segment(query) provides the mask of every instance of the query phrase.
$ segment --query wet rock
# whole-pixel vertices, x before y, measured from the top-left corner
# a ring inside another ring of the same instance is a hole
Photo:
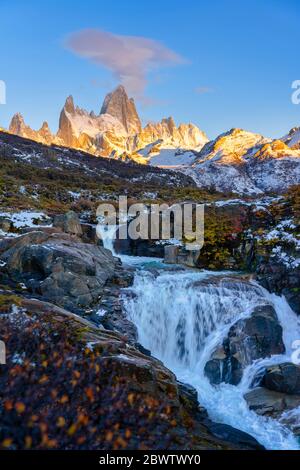
[[[230,380],[230,383],[235,382],[239,380],[239,375],[235,377],[236,373],[235,372],[236,368],[239,370],[237,366],[232,368],[232,363],[238,362],[233,358],[229,361],[227,357],[223,346],[220,346],[213,354],[211,359],[206,363],[204,371],[206,375],[210,380],[211,383],[218,385],[223,382],[226,382]]]
[[[208,419],[208,414],[206,409],[199,403],[198,398],[198,392],[194,387],[189,384],[177,381],[177,385],[178,389],[180,402],[184,405],[184,407],[190,411],[199,421],[203,421]]]
[[[263,450],[264,448],[257,440],[250,435],[244,432],[234,428],[232,426],[220,423],[215,423],[207,419],[205,423],[207,427],[212,434],[218,438],[228,441],[243,447],[243,448],[257,450]]]
[[[81,223],[82,235],[81,237],[84,242],[88,243],[92,243],[99,244],[100,246],[100,241],[97,235],[96,228],[94,225],[86,223]]]
[[[158,244],[154,241],[150,239],[148,240],[136,239],[138,240],[133,240],[129,238],[123,239],[116,238],[114,242],[114,248],[116,253],[121,254],[134,256],[149,257],[154,257],[163,258],[164,254],[164,249],[163,245]]]
[[[291,308],[300,316],[300,266],[292,268],[281,263],[276,262],[267,256],[265,256],[258,264],[256,271],[257,273],[257,279],[261,285],[270,291],[279,294],[283,294],[286,298]]]
[[[277,392],[261,387],[252,390],[244,395],[244,397],[248,404],[249,408],[255,412],[260,415],[269,416],[278,419],[284,411],[291,410],[300,406],[300,395],[288,395],[284,393]]]
[[[279,322],[275,311],[273,307],[269,305],[256,307],[250,317],[237,321],[230,329],[227,336],[220,347],[215,351],[205,367],[205,372],[211,383],[216,384],[223,382],[229,383],[235,385],[239,383],[243,374],[243,370],[255,360],[258,359],[268,357],[274,354],[281,354],[285,352],[285,349],[282,337],[282,328]]]
[[[70,211],[65,214],[58,215],[54,217],[53,226],[55,227],[59,227],[61,228],[63,232],[78,236],[82,236],[82,229],[78,215],[73,211]]]
[[[293,311],[299,315],[300,315],[300,286],[299,288],[300,282],[300,270],[298,270],[297,281],[296,280],[298,287],[288,287],[283,289],[282,292]],[[293,282],[291,282],[291,286],[292,285],[296,284]]]
[[[132,322],[128,320],[118,300],[114,303],[109,300],[105,299],[100,304],[107,309],[106,313],[104,315],[101,320],[101,325],[108,330],[117,331],[121,333],[125,336],[134,344],[136,344],[137,338],[137,328]]]
[[[198,411],[199,409],[198,394],[196,389],[192,386],[188,384],[179,381],[177,382],[179,391],[180,391],[181,399],[184,402],[188,405],[190,409]],[[206,411],[206,416],[208,416],[207,412]]]
[[[164,247],[164,262],[170,264],[175,264],[178,262],[178,258],[179,248],[178,246],[169,245]]]
[[[281,363],[283,364],[274,365],[267,368],[262,380],[262,385],[268,389],[278,392],[294,395],[300,394],[300,366],[292,363]]]

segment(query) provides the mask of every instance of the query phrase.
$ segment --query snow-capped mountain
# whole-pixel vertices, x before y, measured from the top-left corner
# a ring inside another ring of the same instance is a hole
[[[23,117],[18,113],[13,117],[9,129],[11,133],[43,143],[49,144],[53,143],[67,146],[86,151],[95,155],[128,160],[132,159],[140,163],[147,163],[152,157],[167,149],[173,151],[172,155],[176,157],[177,153],[192,149],[199,151],[208,140],[205,134],[193,124],[181,124],[176,128],[173,118],[163,119],[160,123],[147,124],[143,129],[135,106],[134,99],[128,98],[125,88],[121,85],[106,96],[101,109],[100,114],[96,115],[93,111],[89,112],[76,106],[72,96],[68,97],[61,112],[59,122],[59,129],[57,135],[52,135],[46,122],[39,131],[33,130],[25,124]]]
[[[282,138],[280,139],[284,142],[291,148],[294,149],[300,149],[300,127],[295,127],[291,129],[289,133]]]
[[[107,114],[115,118],[122,123],[128,135],[133,135],[141,133],[142,127],[141,122],[137,112],[133,98],[128,98],[125,88],[121,84],[112,92],[106,95],[106,96],[101,109],[100,114],[101,115]]]
[[[205,145],[188,167],[181,169],[187,174],[193,177],[198,186],[225,192],[233,192],[241,194],[258,194],[270,191],[282,192],[291,185],[300,183],[300,150],[293,150],[282,141],[268,139],[259,134],[248,132],[241,129],[232,129]]]
[[[97,155],[101,153],[105,156],[109,156],[113,152],[123,152],[126,145],[128,134],[124,126],[118,118],[106,113],[98,115],[75,106],[72,96],[69,96],[60,114],[58,135],[64,145],[75,148],[84,150]]]
[[[177,128],[172,116],[157,123],[148,123],[135,140],[135,146],[139,155],[143,156],[147,162],[155,166],[166,166],[172,168],[178,168],[188,164],[194,156],[193,151],[199,151],[208,141],[206,134],[198,128],[192,124],[180,124]]]
[[[181,124],[177,127],[172,117],[162,119],[161,122],[149,123],[143,128],[133,99],[129,98],[124,87],[120,85],[105,97],[100,113],[89,112],[76,106],[72,96],[68,97],[60,114],[59,129],[56,135],[52,134],[46,121],[37,132],[26,125],[21,114],[16,114],[11,121],[10,132],[48,145],[54,144],[82,150],[94,155],[135,162],[180,171],[192,177],[198,186],[224,192],[232,192],[242,194],[258,194],[270,191],[284,192],[289,186],[300,182],[300,127],[296,127],[279,140],[273,140],[258,134],[235,128],[209,141],[205,133],[193,124]]]

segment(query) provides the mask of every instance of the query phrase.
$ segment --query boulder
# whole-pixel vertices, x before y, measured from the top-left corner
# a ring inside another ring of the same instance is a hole
[[[96,226],[88,223],[81,223],[82,235],[81,237],[83,242],[89,243],[93,243],[101,245],[100,241],[97,235],[96,228]]]
[[[256,307],[250,317],[237,321],[230,329],[227,336],[220,347],[215,351],[205,367],[205,372],[211,383],[216,384],[223,382],[229,383],[235,385],[239,383],[243,374],[243,370],[255,360],[267,357],[276,354],[281,354],[285,352],[285,348],[282,337],[282,328],[279,322],[274,308],[270,305]]]
[[[9,232],[11,228],[11,220],[5,217],[0,217],[0,230],[4,232]]]
[[[260,284],[271,292],[284,295],[291,308],[300,316],[300,266],[293,267],[284,265],[283,263],[277,262],[267,255],[259,261],[256,269],[257,275],[257,279],[260,283]]]
[[[133,240],[129,238],[125,239],[119,239],[117,233],[117,237],[114,241],[114,249],[117,254],[122,254],[135,256],[146,257],[154,257],[163,258],[164,254],[164,246],[155,242],[157,241],[149,240],[145,240],[141,239]]]
[[[30,232],[20,237],[1,255],[1,259],[6,262],[6,269],[10,277],[17,282],[23,282],[28,290],[62,307],[75,311],[86,308],[95,304],[103,294],[103,290],[106,282],[114,277],[116,262],[109,250],[95,245],[83,243],[78,239],[68,234],[58,233],[49,234],[42,232]]]
[[[264,447],[258,443],[256,439],[250,435],[242,431],[232,427],[232,426],[221,423],[216,423],[206,418],[205,424],[211,433],[216,437],[223,440],[228,441],[247,449],[260,450],[264,450]]]
[[[289,277],[289,281],[290,283],[289,287],[282,289],[282,292],[293,311],[299,315],[300,315],[300,286],[299,288],[300,282],[300,269],[297,269],[294,276],[290,275]],[[297,287],[294,286],[297,281]]]
[[[300,394],[300,366],[295,364],[286,362],[281,364],[271,366],[267,368],[262,380],[262,385],[268,389],[274,391],[293,395]]]
[[[78,236],[82,236],[82,229],[78,215],[73,211],[70,211],[65,214],[58,215],[54,217],[53,226],[61,228],[63,232]]]
[[[170,264],[175,264],[178,262],[178,258],[179,248],[180,247],[172,245],[168,245],[164,247],[164,262]]]
[[[283,412],[297,408],[300,404],[300,395],[288,395],[283,393],[272,391],[262,387],[260,387],[252,390],[245,394],[244,397],[247,402],[250,409],[254,411],[260,415],[269,416],[273,418],[279,418]]]

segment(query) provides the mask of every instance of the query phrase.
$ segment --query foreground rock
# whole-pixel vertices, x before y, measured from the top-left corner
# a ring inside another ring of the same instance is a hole
[[[259,415],[273,418],[285,425],[295,434],[300,436],[299,416],[297,410],[300,405],[300,395],[290,395],[283,393],[272,391],[262,387],[251,390],[244,397],[247,402],[250,409],[254,411]]]
[[[8,276],[14,281],[24,283],[29,291],[68,309],[75,311],[89,307],[97,303],[103,294],[103,290],[107,281],[113,278],[118,264],[117,260],[113,257],[110,251],[95,245],[83,243],[77,238],[65,233],[48,233],[40,231],[35,231],[9,241],[5,241],[1,244],[3,252],[0,257],[1,261],[6,264],[5,268]]]
[[[229,383],[235,385],[239,383],[243,374],[243,370],[255,360],[258,359],[268,357],[274,354],[281,354],[285,352],[285,349],[282,337],[282,328],[278,321],[276,313],[273,307],[269,305],[256,307],[250,317],[237,321],[230,329],[227,337],[219,348],[214,353],[208,362],[205,367],[205,372],[211,383],[216,384],[223,382]]]
[[[245,398],[248,404],[250,409],[255,411],[257,414],[275,417],[280,415],[284,411],[296,408],[298,406],[300,406],[300,395],[294,395],[289,396],[283,393],[272,391],[262,387],[251,390],[251,391],[245,394]]]
[[[294,395],[300,394],[300,366],[288,362],[286,363],[279,364],[267,368],[262,381],[262,385],[268,389],[278,392]]]
[[[270,291],[285,296],[291,308],[300,316],[300,263],[298,267],[287,266],[282,263],[273,261],[271,262],[267,257],[257,265],[257,278],[261,285]]]
[[[83,232],[78,215],[73,211],[70,211],[65,214],[58,215],[54,217],[53,226],[56,227],[60,227],[63,232],[78,236],[80,237],[83,233]]]

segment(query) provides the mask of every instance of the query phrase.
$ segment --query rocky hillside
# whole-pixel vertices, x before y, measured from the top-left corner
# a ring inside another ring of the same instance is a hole
[[[18,162],[24,164],[30,164],[30,169],[35,168],[46,169],[59,172],[68,172],[68,179],[78,171],[82,178],[87,177],[92,181],[105,182],[116,182],[123,183],[123,192],[127,191],[131,183],[142,183],[145,189],[152,187],[179,187],[196,186],[191,178],[182,174],[167,170],[136,164],[133,161],[127,164],[120,161],[103,158],[94,158],[89,154],[81,151],[55,145],[49,146],[38,143],[33,140],[26,139],[0,131],[0,157],[8,159],[12,162]]]
[[[149,124],[143,129],[133,98],[128,98],[125,88],[121,85],[105,97],[100,113],[89,112],[74,105],[73,96],[68,96],[60,115],[58,132],[54,136],[45,122],[40,130],[35,131],[25,124],[23,117],[19,112],[13,116],[9,129],[11,133],[46,144],[58,144],[86,151],[98,156],[113,157],[122,157],[130,160],[132,159],[141,163],[146,163],[151,156],[149,145],[162,149],[166,148],[176,150],[200,149],[208,140],[205,133],[192,124],[182,124],[177,128],[172,118],[165,119],[158,123]]]

